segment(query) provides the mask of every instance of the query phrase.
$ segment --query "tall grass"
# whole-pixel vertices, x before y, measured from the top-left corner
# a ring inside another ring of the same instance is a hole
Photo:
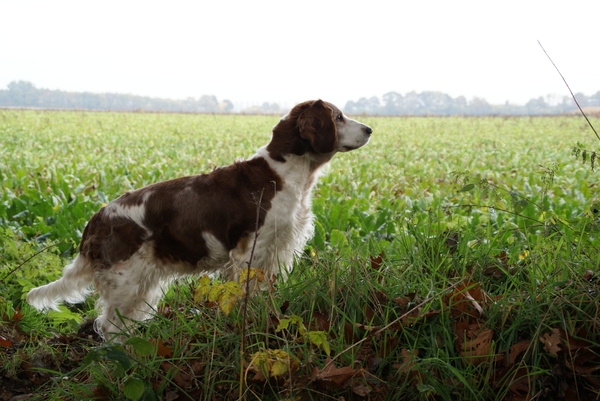
[[[0,223],[0,291],[1,338],[6,339],[2,375],[34,390],[43,399],[236,399],[329,399],[452,400],[593,399],[597,397],[599,336],[597,173],[570,155],[574,143],[595,147],[586,124],[577,118],[365,118],[374,129],[372,142],[361,150],[336,156],[315,191],[313,206],[316,217],[315,235],[287,281],[277,283],[271,291],[250,297],[246,325],[242,324],[241,300],[228,316],[212,303],[194,302],[195,280],[183,280],[169,290],[154,319],[140,323],[139,331],[123,345],[98,343],[84,326],[76,336],[80,321],[94,316],[92,302],[42,316],[22,301],[28,289],[56,277],[66,260],[72,256],[86,221],[99,207],[125,191],[157,181],[202,172],[247,156],[269,140],[274,117],[2,111],[0,115]],[[275,375],[269,366],[278,361],[284,365]],[[23,263],[46,245],[56,245]],[[267,350],[286,352],[279,360]]]

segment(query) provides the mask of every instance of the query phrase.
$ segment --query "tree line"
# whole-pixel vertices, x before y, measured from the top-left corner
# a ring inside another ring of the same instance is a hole
[[[126,111],[205,113],[229,113],[238,112],[250,114],[280,114],[284,112],[277,103],[265,103],[240,110],[234,110],[234,104],[229,100],[220,100],[211,95],[177,100],[111,93],[70,92],[37,88],[29,81],[15,81],[8,84],[7,89],[0,91],[0,107]],[[535,98],[522,105],[507,103],[499,105],[494,105],[479,97],[468,99],[463,96],[454,98],[447,94],[435,91],[426,91],[418,93],[413,91],[405,94],[394,92],[385,93],[381,98],[375,96],[347,102],[344,109],[347,114],[388,115],[539,115],[565,114],[575,111],[576,107],[572,99],[566,96],[559,98],[549,96]],[[578,92],[575,96],[582,108],[600,108],[600,90],[590,97]]]
[[[109,93],[71,92],[36,88],[32,83],[24,81],[15,81],[8,84],[7,90],[0,90],[0,107],[65,109],[124,111],[174,112],[197,113],[231,113],[235,107],[230,100],[219,101],[215,96],[204,95],[199,98],[189,98],[182,100],[175,100],[124,94]]]
[[[403,95],[396,92],[390,92],[383,95],[381,99],[379,97],[361,98],[357,101],[349,101],[346,105],[344,111],[349,114],[388,115],[440,115],[444,116],[453,115],[550,115],[573,113],[577,108],[572,98],[567,96],[559,98],[552,96],[539,97],[530,100],[524,105],[512,104],[508,102],[500,105],[489,104],[485,99],[477,97],[467,100],[463,95],[455,98],[442,92],[428,91],[418,93],[413,91]],[[582,108],[600,108],[600,90],[590,97],[578,92],[575,97]]]

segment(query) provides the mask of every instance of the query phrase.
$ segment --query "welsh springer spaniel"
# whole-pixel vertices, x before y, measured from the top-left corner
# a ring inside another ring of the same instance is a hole
[[[321,100],[299,103],[274,127],[271,141],[248,160],[217,169],[210,173],[178,178],[154,184],[125,194],[110,203],[92,216],[83,233],[78,254],[72,263],[65,267],[62,277],[55,282],[30,290],[26,300],[37,309],[56,309],[60,300],[72,303],[82,302],[90,293],[92,283],[99,294],[100,315],[95,322],[96,331],[102,335],[128,327],[115,311],[129,320],[140,321],[149,317],[163,293],[163,286],[176,276],[192,274],[222,272],[231,277],[248,265],[252,250],[255,244],[252,265],[261,268],[271,277],[278,273],[285,275],[291,269],[295,253],[301,251],[313,233],[311,205],[311,193],[320,170],[336,153],[354,150],[368,143],[372,130],[369,126],[348,118],[335,106]]]

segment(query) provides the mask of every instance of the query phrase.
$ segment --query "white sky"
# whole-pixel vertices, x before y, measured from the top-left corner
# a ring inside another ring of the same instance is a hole
[[[31,81],[36,87],[73,91],[114,92],[173,98],[199,97],[205,94],[231,100],[238,105],[258,104],[266,101],[288,106],[307,99],[322,98],[344,106],[347,101],[386,93],[433,90],[445,92],[453,96],[482,97],[493,103],[524,103],[531,98],[549,94],[568,95],[567,89],[537,43],[541,41],[567,79],[573,91],[590,95],[600,90],[600,0],[540,1],[536,0],[472,1],[454,0],[409,1],[245,0],[146,1],[130,0],[0,0],[0,90],[13,80]]]

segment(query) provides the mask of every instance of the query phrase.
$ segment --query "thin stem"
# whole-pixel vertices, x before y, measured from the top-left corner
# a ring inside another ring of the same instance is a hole
[[[558,68],[544,48],[538,39],[538,43],[560,76],[565,84],[579,110],[596,136],[600,141],[600,136],[597,132],[585,113],[579,104],[568,83]]]

